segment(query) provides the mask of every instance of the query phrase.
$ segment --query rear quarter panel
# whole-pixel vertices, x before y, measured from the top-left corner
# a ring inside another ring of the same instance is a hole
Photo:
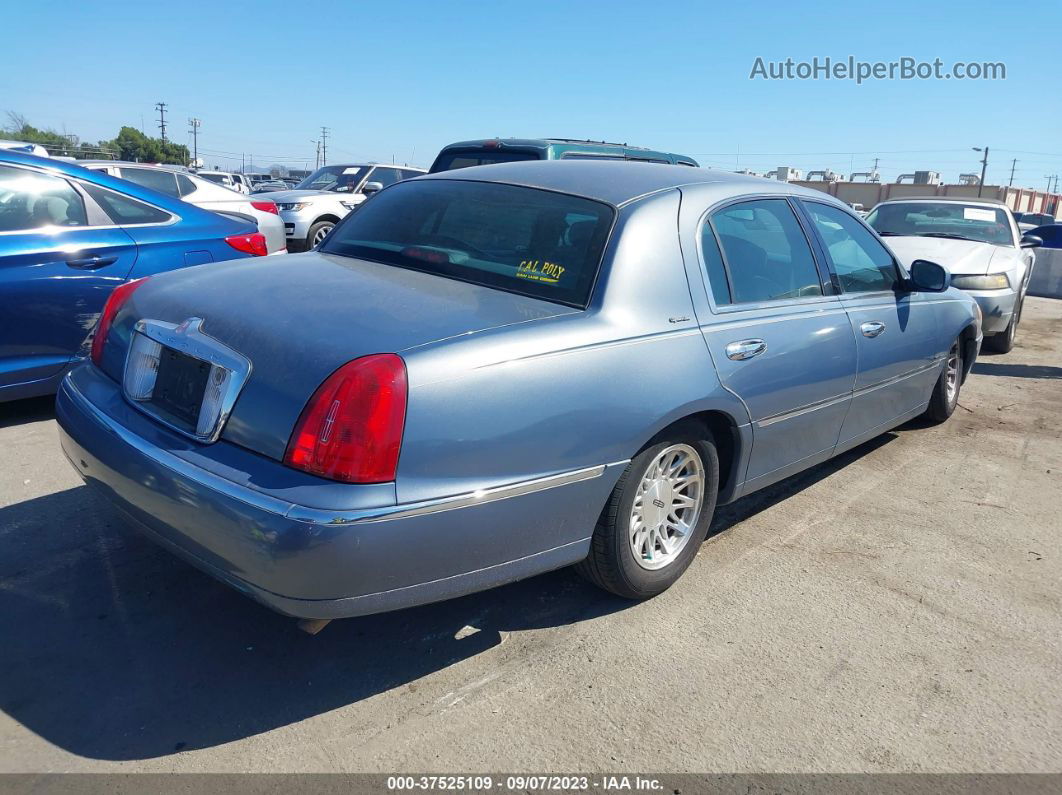
[[[582,312],[431,345],[405,352],[409,376],[409,397],[405,434],[397,481],[397,498],[402,502],[460,493],[584,467],[627,461],[661,429],[683,416],[708,409],[723,410],[742,423],[742,407],[719,383],[695,322],[675,323],[671,319],[695,317],[677,236],[678,191],[672,191],[621,210],[590,307]],[[608,470],[615,480],[623,466]]]

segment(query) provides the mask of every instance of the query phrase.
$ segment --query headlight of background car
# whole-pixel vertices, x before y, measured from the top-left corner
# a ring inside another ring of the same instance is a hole
[[[296,212],[301,210],[308,206],[308,203],[279,203],[277,208],[281,211],[291,211]]]
[[[999,274],[977,275],[952,275],[951,284],[956,287],[961,289],[980,290],[986,290],[1005,289],[1011,287],[1006,273],[997,273]]]

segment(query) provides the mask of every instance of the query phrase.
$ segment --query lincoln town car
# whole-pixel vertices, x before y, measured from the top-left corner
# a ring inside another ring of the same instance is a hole
[[[947,269],[924,259],[902,265],[874,230],[846,205],[822,193],[780,182],[674,165],[572,160],[503,163],[397,181],[341,221],[316,249],[299,255],[195,267],[127,283],[111,295],[98,324],[90,358],[66,375],[56,403],[63,450],[83,479],[107,496],[131,524],[205,571],[282,613],[311,620],[355,616],[441,600],[571,565],[600,587],[629,599],[652,598],[686,571],[707,533],[716,508],[841,453],[917,416],[938,423],[950,417],[981,344],[981,313],[971,296],[950,286]]]

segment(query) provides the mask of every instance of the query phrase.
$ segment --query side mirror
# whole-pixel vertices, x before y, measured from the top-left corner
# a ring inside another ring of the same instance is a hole
[[[948,288],[950,281],[950,275],[944,267],[934,262],[919,259],[912,262],[910,270],[910,284],[914,291],[923,292],[943,292]]]
[[[380,182],[372,181],[364,184],[361,190],[362,194],[367,197],[383,189],[384,185]]]
[[[1043,246],[1043,240],[1041,237],[1027,233],[1022,236],[1020,243],[1020,248],[1035,248]]]

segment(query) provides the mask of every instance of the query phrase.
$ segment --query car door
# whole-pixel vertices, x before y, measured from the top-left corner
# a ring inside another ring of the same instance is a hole
[[[891,253],[862,220],[836,205],[803,198],[801,204],[809,219],[839,288],[841,301],[847,311],[857,345],[859,366],[851,405],[839,438],[839,447],[850,447],[878,434],[895,424],[897,418],[926,406],[950,343],[941,341],[934,304],[942,299],[936,294],[903,290],[903,274]]]
[[[109,292],[127,278],[137,258],[137,247],[131,237],[102,214],[99,208],[73,184],[59,176],[31,168],[0,164],[0,392],[13,392],[59,374],[86,343]]]
[[[747,492],[766,485],[831,456],[849,403],[856,370],[855,343],[845,310],[833,292],[828,271],[816,259],[806,231],[788,198],[773,196],[753,199],[744,199],[716,208],[702,219],[699,231],[702,274],[706,280],[711,317],[699,319],[704,339],[723,385],[742,400],[752,421],[753,443],[745,475]]]

